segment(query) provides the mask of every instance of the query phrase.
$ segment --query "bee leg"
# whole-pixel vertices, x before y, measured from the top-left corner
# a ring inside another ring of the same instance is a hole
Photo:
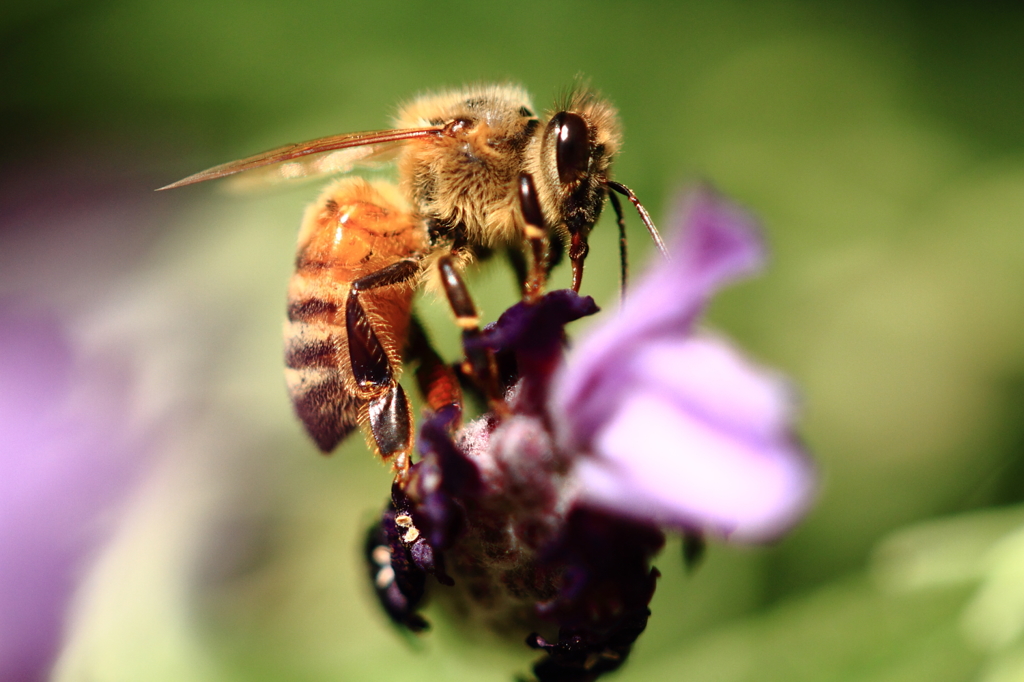
[[[437,260],[441,276],[441,282],[462,333],[463,347],[466,359],[462,370],[471,376],[487,398],[490,409],[499,415],[504,415],[508,410],[498,386],[497,364],[492,352],[476,341],[481,337],[478,314],[465,284],[455,267],[452,257],[446,254]]]
[[[413,424],[409,404],[405,393],[400,384],[395,381],[384,394],[371,400],[368,405],[369,425],[376,444],[383,459],[392,463],[392,467],[396,472],[396,480],[400,486],[404,486],[408,477],[413,436]]]
[[[682,553],[685,567],[688,572],[692,572],[696,568],[703,558],[706,552],[706,542],[702,533],[691,531],[687,531],[683,533],[682,546]]]
[[[532,177],[529,173],[520,173],[518,185],[520,206],[524,222],[524,235],[531,247],[532,259],[528,278],[524,287],[524,299],[533,303],[541,296],[547,276],[548,243],[546,225]]]
[[[352,291],[366,291],[377,288],[407,282],[414,278],[419,273],[421,264],[419,259],[406,258],[355,280],[351,284]]]
[[[615,193],[609,191],[608,196],[616,215],[619,236],[620,258],[621,298],[625,299],[627,287],[628,271],[628,258],[626,230],[623,211],[620,201]]]
[[[407,353],[410,360],[419,361],[415,374],[420,391],[432,411],[436,413],[444,412],[451,415],[449,428],[456,429],[460,426],[462,411],[462,395],[457,376],[450,366],[444,362],[433,347],[420,321],[413,316],[407,346]]]
[[[524,254],[517,246],[511,246],[506,251],[509,263],[512,268],[515,279],[524,297],[526,296],[526,288],[529,274],[528,269],[528,265]]]
[[[409,455],[412,445],[412,419],[407,398],[395,375],[386,351],[377,336],[360,301],[360,292],[384,286],[406,282],[419,272],[419,260],[405,259],[352,282],[346,305],[346,325],[351,366],[357,386],[362,390],[377,394],[368,401],[369,426],[380,456],[387,461],[391,460],[399,481],[405,481],[410,464]]]

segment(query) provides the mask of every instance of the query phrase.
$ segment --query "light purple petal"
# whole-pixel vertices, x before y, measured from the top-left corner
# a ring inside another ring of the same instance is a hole
[[[733,347],[724,340],[701,334],[684,340],[660,341],[644,346],[631,360],[632,392],[656,392],[678,409],[686,412],[721,430],[733,432],[736,436],[766,442],[788,436],[795,402],[793,390],[781,375],[750,363]]]
[[[741,541],[770,541],[789,528],[805,510],[813,493],[813,468],[796,445],[782,439],[766,442],[720,428],[698,414],[688,413],[656,393],[631,394],[613,420],[595,436],[595,449],[600,456],[580,458],[577,467],[583,501],[632,517],[682,529],[707,530]]]
[[[763,263],[764,251],[756,223],[752,217],[706,188],[691,194],[674,213],[667,235],[671,260],[659,260],[645,278],[629,292],[626,302],[613,319],[607,321],[574,348],[554,383],[552,394],[552,411],[566,417],[562,423],[564,445],[571,449],[588,449],[590,436],[614,411],[622,394],[624,375],[613,370],[627,361],[638,347],[662,338],[679,339],[688,334],[709,297],[727,282],[754,272]]]
[[[581,500],[625,515],[680,529],[705,530],[746,541],[765,541],[777,537],[802,515],[814,494],[814,468],[792,436],[794,393],[782,376],[752,364],[725,341],[694,334],[694,324],[710,296],[725,283],[758,269],[765,256],[754,219],[708,190],[692,193],[670,226],[678,228],[669,238],[671,260],[657,262],[648,276],[631,291],[618,315],[592,331],[570,354],[553,383],[550,410],[560,430],[559,446],[576,453],[576,471],[581,487]]]

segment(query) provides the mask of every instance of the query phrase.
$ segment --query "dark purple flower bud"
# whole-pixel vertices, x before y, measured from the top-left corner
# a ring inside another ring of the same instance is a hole
[[[403,626],[414,632],[423,631],[429,624],[417,613],[424,595],[427,573],[416,565],[411,552],[401,541],[394,520],[394,509],[389,507],[385,512],[381,522],[370,529],[366,539],[364,550],[370,579],[381,606],[395,624]]]
[[[520,412],[544,413],[549,380],[561,360],[566,341],[564,329],[568,323],[596,313],[599,309],[591,297],[580,297],[570,290],[553,291],[534,303],[522,302],[514,305],[504,312],[494,324],[488,326],[480,337],[470,342],[482,344],[500,357],[512,355],[515,373],[510,384],[522,379],[518,391]]]

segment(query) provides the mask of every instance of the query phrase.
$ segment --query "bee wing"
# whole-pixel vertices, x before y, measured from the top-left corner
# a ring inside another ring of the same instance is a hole
[[[312,179],[325,175],[346,173],[356,168],[370,168],[390,162],[397,154],[401,147],[401,141],[373,144],[314,153],[298,158],[245,169],[226,179],[225,189],[232,191],[241,191],[256,190],[275,184]],[[198,182],[209,178],[202,178],[194,181]]]
[[[256,169],[264,169],[259,174],[262,180],[270,181],[295,179],[350,170],[356,164],[382,160],[396,152],[401,144],[408,140],[439,136],[444,129],[443,125],[431,127],[351,133],[321,138],[305,142],[290,144],[242,159],[219,165],[192,175],[158,189],[166,190],[224,177]]]

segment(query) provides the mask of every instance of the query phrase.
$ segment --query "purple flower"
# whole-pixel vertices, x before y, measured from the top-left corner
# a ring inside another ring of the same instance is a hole
[[[125,334],[108,337],[96,333],[123,300],[125,273],[134,271],[155,234],[165,234],[167,214],[146,198],[152,185],[135,167],[63,149],[65,163],[14,163],[0,170],[0,392],[0,681],[31,682],[47,679],[63,638],[68,609],[83,574],[110,534],[121,506],[146,463],[148,441],[135,427],[138,356],[149,354],[150,348],[137,349]]]
[[[621,666],[646,624],[658,573],[649,563],[664,544],[663,528],[682,531],[694,547],[706,530],[737,540],[771,540],[797,520],[813,494],[813,468],[791,434],[792,396],[783,379],[746,361],[727,343],[693,329],[705,303],[718,287],[757,268],[764,257],[752,219],[706,191],[694,195],[677,222],[671,260],[658,263],[616,314],[611,314],[565,358],[565,324],[598,311],[591,298],[555,290],[534,303],[517,303],[480,334],[464,339],[467,355],[488,351],[501,371],[506,405],[456,430],[454,414],[439,413],[426,420],[420,431],[421,460],[412,466],[408,487],[395,486],[390,504],[367,541],[367,559],[378,596],[394,622],[417,631],[428,625],[417,613],[421,600],[431,594],[459,615],[460,622],[525,639],[529,646],[546,654],[533,668],[540,682],[587,682]]]
[[[115,506],[134,469],[119,430],[124,411],[122,381],[105,375],[84,377],[84,368],[64,325],[56,315],[19,309],[0,299],[0,679],[23,682],[45,679],[60,641],[67,605],[86,558],[104,538],[101,518]]]
[[[722,284],[756,270],[763,262],[763,251],[753,219],[705,190],[692,194],[674,222],[684,225],[671,244],[672,261],[661,261],[630,294],[621,310],[575,347],[555,379],[549,408],[563,449],[579,454],[575,469],[581,485],[581,500],[625,515],[680,529],[708,530],[736,540],[759,541],[772,539],[792,525],[807,507],[813,491],[814,470],[791,433],[793,393],[781,377],[746,360],[727,342],[693,329],[706,301]]]

